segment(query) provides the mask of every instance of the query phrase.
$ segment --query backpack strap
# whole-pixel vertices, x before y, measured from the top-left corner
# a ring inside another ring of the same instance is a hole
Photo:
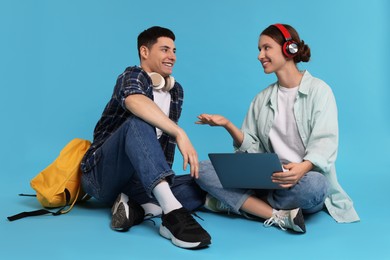
[[[59,215],[68,213],[73,207],[77,199],[74,200],[68,209],[64,210],[68,205],[70,201],[71,196],[69,191],[65,188],[66,201],[66,205],[60,208],[59,210],[55,211],[50,211],[46,209],[34,210],[36,211],[22,212],[20,213],[6,218],[10,221],[14,221],[22,218],[34,216],[38,216],[48,214],[52,214],[53,216],[57,216]],[[80,186],[79,188],[76,195],[76,199],[78,195],[80,191]],[[26,196],[33,196],[35,195],[31,195],[21,194],[19,195]]]
[[[77,193],[74,200],[71,205],[70,205],[68,209],[64,210],[64,208],[67,206],[62,207],[58,212],[57,210],[58,215],[63,214],[65,214],[69,212],[73,207],[77,201],[77,199],[80,193],[81,185],[80,185],[77,191]],[[66,190],[65,188],[66,200],[66,205],[68,205],[71,197],[70,193],[67,188]]]

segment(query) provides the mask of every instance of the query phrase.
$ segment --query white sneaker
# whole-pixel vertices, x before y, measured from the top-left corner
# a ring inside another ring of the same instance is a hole
[[[213,212],[218,212],[229,213],[230,209],[229,206],[220,201],[209,194],[208,195],[207,193],[206,198],[204,205],[205,208]]]
[[[264,222],[264,226],[268,227],[273,225],[274,224],[278,225],[282,230],[291,229],[296,232],[303,233],[307,232],[306,231],[302,211],[300,208],[298,208],[291,210],[275,210],[272,217],[268,219]]]

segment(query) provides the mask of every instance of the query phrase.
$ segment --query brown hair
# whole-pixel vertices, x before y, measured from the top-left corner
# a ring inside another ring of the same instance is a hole
[[[297,54],[293,57],[294,62],[296,63],[303,62],[307,62],[309,61],[311,56],[310,47],[302,40],[300,38],[297,32],[292,26],[285,24],[282,25],[287,29],[291,36],[293,41],[295,41],[298,45],[298,50]],[[265,29],[260,35],[265,35],[270,37],[276,41],[276,42],[282,46],[285,42],[285,39],[282,33],[276,26],[272,25],[271,25]]]

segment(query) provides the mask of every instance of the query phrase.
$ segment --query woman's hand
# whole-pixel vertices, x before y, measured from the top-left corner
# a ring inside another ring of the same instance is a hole
[[[207,124],[211,126],[221,126],[225,127],[230,121],[224,117],[220,115],[201,114],[196,118],[200,119],[194,123],[199,124]]]
[[[219,115],[202,114],[197,117],[199,120],[195,122],[197,124],[215,126],[220,126],[225,128],[231,136],[232,137],[234,142],[237,147],[241,146],[242,142],[243,142],[244,136],[240,129],[237,128],[233,123],[223,116]]]
[[[273,182],[278,183],[283,188],[289,188],[293,186],[308,172],[313,168],[313,164],[309,161],[304,161],[300,163],[290,163],[282,166],[287,171],[274,173],[271,178]]]

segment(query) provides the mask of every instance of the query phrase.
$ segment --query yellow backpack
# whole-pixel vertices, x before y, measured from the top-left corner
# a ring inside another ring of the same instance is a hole
[[[47,214],[58,215],[68,213],[77,201],[83,201],[89,199],[89,196],[84,193],[81,188],[81,173],[80,164],[83,157],[86,152],[91,145],[90,141],[82,139],[75,138],[66,145],[61,151],[58,157],[46,168],[30,181],[30,185],[36,192],[36,196],[41,205],[46,208],[56,208],[61,207],[60,209],[54,212],[44,209],[27,212],[23,212],[7,218],[11,221],[30,216],[35,216]],[[24,194],[19,194],[23,196],[27,196]]]

